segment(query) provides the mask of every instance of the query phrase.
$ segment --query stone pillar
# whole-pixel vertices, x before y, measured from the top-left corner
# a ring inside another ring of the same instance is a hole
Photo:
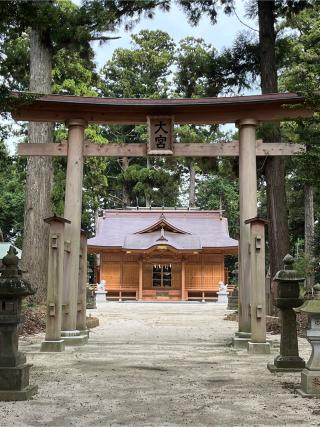
[[[293,267],[294,260],[292,256],[286,255],[284,259],[284,270],[278,271],[273,279],[277,286],[276,290],[275,305],[280,309],[281,325],[280,354],[274,360],[274,364],[268,364],[267,367],[272,373],[277,372],[295,372],[300,371],[305,367],[305,363],[303,359],[299,357],[296,320],[296,314],[293,309],[302,306],[303,300],[300,296],[300,284],[304,279],[298,276]]]
[[[76,328],[80,331],[80,335],[84,336],[88,339],[89,335],[89,331],[86,324],[86,297],[87,275],[87,238],[86,233],[82,231],[81,233],[80,246],[79,269],[78,295],[77,320]]]
[[[143,261],[141,257],[139,260],[139,283],[138,296],[138,300],[141,301],[143,300]]]
[[[40,352],[59,352],[64,351],[65,346],[64,341],[61,337],[62,313],[62,300],[64,277],[64,234],[65,224],[70,223],[68,220],[60,217],[55,216],[43,220],[50,225],[49,246],[48,269],[47,296],[46,330],[45,340],[41,344]]]
[[[70,242],[70,252],[68,266],[68,271],[66,271],[65,295],[62,338],[64,338],[66,344],[78,344],[83,343],[79,340],[80,332],[76,329],[77,315],[77,303],[78,289],[79,267],[80,241],[81,225],[82,194],[83,176],[83,155],[84,131],[87,124],[83,119],[72,119],[67,124],[69,129],[68,142],[68,154],[67,167],[64,216],[72,222],[65,229],[66,240]]]
[[[187,300],[186,292],[185,287],[185,259],[182,259],[181,268],[181,300]]]
[[[251,278],[249,246],[250,240],[250,225],[245,223],[246,220],[257,216],[257,188],[256,165],[256,121],[252,119],[246,119],[238,122],[239,132],[239,182],[240,204],[240,231],[239,254],[239,330],[234,339],[234,347],[246,347],[249,340],[251,331],[250,308],[250,290]]]
[[[251,270],[250,306],[251,308],[251,339],[248,343],[248,351],[252,354],[270,354],[270,343],[266,343],[266,313],[265,290],[265,225],[269,222],[260,218],[253,218],[244,222],[250,225],[250,233],[251,237],[250,244]]]
[[[26,358],[24,354],[18,351],[18,339],[17,326],[21,320],[21,304],[22,298],[35,294],[28,282],[22,279],[21,274],[18,269],[18,258],[14,247],[11,245],[9,251],[2,261],[3,266],[0,281],[0,401],[18,401],[30,399],[33,395],[37,393],[38,387],[29,385],[29,371],[32,365],[26,363]],[[5,425],[9,424],[3,419]]]
[[[306,300],[302,307],[300,308],[300,312],[308,314],[308,323],[307,338],[312,348],[312,352],[310,358],[301,374],[301,388],[296,391],[304,397],[320,397],[320,284],[316,284],[313,288],[314,292],[314,296],[310,299]]]

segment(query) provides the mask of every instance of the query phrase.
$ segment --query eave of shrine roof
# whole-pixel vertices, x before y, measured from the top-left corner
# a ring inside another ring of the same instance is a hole
[[[149,233],[154,231],[161,230],[162,228],[168,231],[181,234],[190,234],[190,233],[177,227],[173,225],[168,221],[163,213],[162,212],[159,218],[154,224],[136,232],[136,234],[140,234]]]
[[[180,234],[172,232],[166,232],[164,235],[159,229],[158,231],[142,234],[131,234],[127,235],[124,242],[123,249],[128,250],[147,250],[158,245],[166,245],[178,250],[201,250],[202,248],[201,242],[198,236],[195,236],[190,234]]]

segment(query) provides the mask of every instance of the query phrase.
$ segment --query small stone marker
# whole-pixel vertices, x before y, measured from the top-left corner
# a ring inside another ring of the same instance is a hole
[[[306,300],[300,309],[301,312],[309,315],[309,319],[307,334],[307,338],[312,347],[312,352],[310,358],[301,374],[301,387],[297,390],[300,395],[304,397],[320,397],[320,284],[317,284],[313,287],[314,291],[314,296],[310,299]]]
[[[274,364],[268,364],[267,366],[270,372],[296,372],[301,371],[305,366],[305,362],[300,356],[299,358],[296,322],[296,314],[293,308],[301,307],[303,300],[300,296],[300,284],[304,279],[298,276],[296,271],[293,268],[294,258],[287,254],[284,259],[284,270],[280,270],[275,276],[273,280],[277,283],[277,288],[275,302],[275,306],[279,308],[281,313],[281,329],[280,354],[274,360]]]
[[[18,269],[18,258],[14,247],[10,246],[9,251],[2,261],[3,265],[2,274],[0,278],[0,400],[5,401],[14,401],[30,399],[38,390],[38,386],[29,386],[29,371],[32,364],[26,364],[26,358],[24,354],[18,351],[18,338],[17,327],[21,320],[21,304],[22,298],[35,294],[28,282],[22,279],[21,274]]]

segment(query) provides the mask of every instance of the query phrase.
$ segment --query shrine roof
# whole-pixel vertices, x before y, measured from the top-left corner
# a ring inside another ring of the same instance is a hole
[[[242,96],[201,98],[157,99],[131,98],[111,98],[62,95],[35,95],[35,99],[16,107],[12,117],[19,120],[62,122],[72,119],[84,119],[88,122],[117,124],[125,124],[146,123],[148,115],[173,115],[175,123],[184,123],[207,124],[235,122],[242,119],[254,119],[264,121],[295,118],[312,116],[313,112],[303,107],[304,98],[294,93],[270,93],[272,94]],[[23,94],[13,93],[17,97]],[[295,108],[287,108],[287,106],[295,106]]]
[[[193,211],[159,210],[105,210],[102,216],[98,218],[96,236],[88,240],[88,248],[103,249],[103,248],[129,250],[147,250],[158,245],[166,245],[178,250],[187,251],[191,250],[214,249],[227,249],[234,253],[238,246],[238,242],[229,236],[228,225],[227,219],[221,216],[220,211]]]

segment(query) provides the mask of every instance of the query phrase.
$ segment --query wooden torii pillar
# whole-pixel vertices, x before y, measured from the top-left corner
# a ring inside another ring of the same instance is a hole
[[[251,267],[249,247],[250,243],[250,226],[245,222],[250,218],[257,217],[257,186],[255,141],[256,139],[256,120],[251,119],[247,119],[238,122],[239,132],[239,178],[240,212],[240,228],[239,255],[239,273],[238,277],[239,283],[239,329],[233,341],[234,346],[246,346],[251,336],[250,303],[250,292],[252,276],[251,275]]]
[[[68,145],[67,168],[65,192],[65,200],[64,217],[70,219],[70,224],[66,224],[65,237],[70,243],[70,252],[68,265],[65,279],[64,298],[61,336],[67,345],[77,345],[86,343],[88,339],[88,335],[80,332],[77,328],[78,307],[79,265],[80,249],[81,227],[82,194],[83,176],[83,161],[84,131],[87,125],[86,121],[82,119],[74,119],[67,122],[68,130]]]

